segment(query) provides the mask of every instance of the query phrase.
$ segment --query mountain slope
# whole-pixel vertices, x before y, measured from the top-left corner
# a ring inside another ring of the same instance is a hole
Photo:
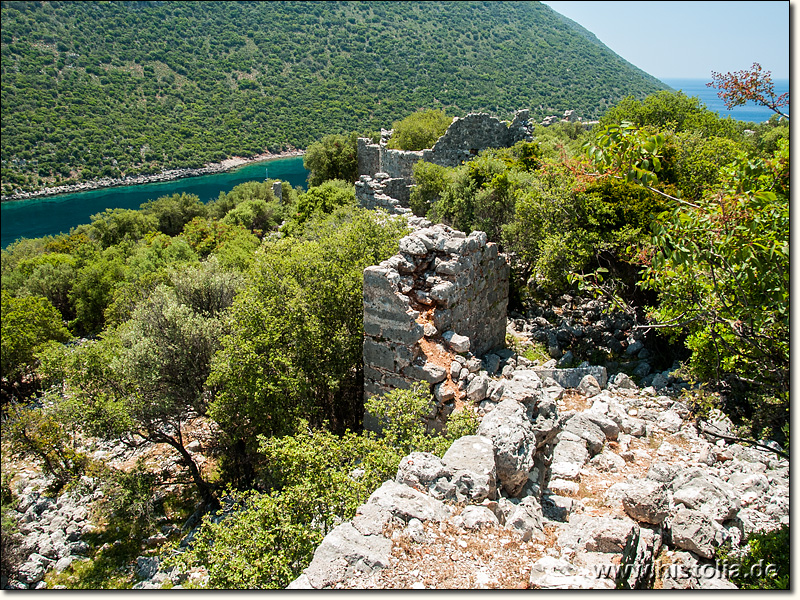
[[[443,108],[452,115],[485,110],[507,119],[516,108],[531,108],[536,118],[574,108],[584,117],[596,117],[625,95],[642,96],[667,87],[617,56],[587,32],[539,2],[461,2],[3,2],[2,9],[2,180],[5,190],[34,187],[78,174],[83,178],[157,171],[163,167],[196,166],[237,154],[249,155],[290,146],[303,147],[327,133],[381,128],[421,107]]]

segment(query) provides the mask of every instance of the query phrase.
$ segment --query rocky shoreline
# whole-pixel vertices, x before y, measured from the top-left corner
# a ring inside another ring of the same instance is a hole
[[[246,164],[268,160],[300,156],[304,155],[304,150],[289,150],[278,154],[266,153],[247,158],[233,157],[218,163],[211,163],[199,168],[188,168],[164,170],[159,173],[148,175],[128,176],[121,178],[102,178],[85,182],[42,189],[32,192],[22,192],[15,194],[0,196],[0,201],[8,202],[69,193],[74,193],[119,186],[128,186],[169,181],[190,177],[226,172],[232,169]]]

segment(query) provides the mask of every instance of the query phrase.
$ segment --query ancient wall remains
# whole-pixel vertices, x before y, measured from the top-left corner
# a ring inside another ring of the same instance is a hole
[[[508,297],[509,267],[494,243],[489,243],[484,232],[473,232],[470,236],[442,225],[433,225],[418,230],[401,240],[399,253],[378,265],[367,268],[364,273],[364,357],[365,393],[367,397],[399,388],[408,388],[417,381],[426,381],[433,385],[445,381],[450,360],[442,361],[441,356],[467,352],[480,356],[495,348],[504,346]]]
[[[473,157],[487,148],[500,148],[509,147],[520,141],[532,139],[528,121],[529,111],[523,110],[517,112],[512,123],[508,124],[486,114],[469,114],[463,118],[456,118],[445,133],[431,149],[423,151],[423,160],[447,167],[457,166]]]
[[[355,195],[360,206],[369,209],[381,208],[392,214],[407,214],[412,212],[407,208],[410,191],[405,179],[395,178],[390,178],[388,174],[380,172],[373,177],[366,175],[361,175],[359,180],[355,184]]]
[[[487,114],[470,114],[462,118],[456,118],[432,148],[421,151],[405,151],[386,148],[387,135],[383,136],[380,143],[374,145],[368,137],[357,139],[358,171],[362,185],[360,190],[357,182],[356,194],[362,206],[387,208],[390,212],[396,212],[381,199],[376,203],[370,192],[370,181],[362,178],[368,177],[378,180],[378,174],[385,174],[379,183],[384,187],[378,192],[400,201],[398,206],[407,208],[412,184],[413,165],[422,159],[445,167],[458,166],[488,148],[499,148],[512,146],[519,141],[531,139],[531,125],[528,110],[521,110],[516,113],[513,121],[509,124]]]

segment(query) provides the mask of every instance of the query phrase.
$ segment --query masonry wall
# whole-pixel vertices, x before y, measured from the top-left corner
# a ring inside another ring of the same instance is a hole
[[[527,109],[518,112],[510,125],[486,114],[470,114],[462,118],[456,118],[444,134],[431,149],[420,151],[405,151],[386,148],[386,138],[378,144],[372,144],[369,138],[357,139],[358,163],[358,173],[364,186],[357,183],[356,195],[361,205],[370,208],[377,207],[386,208],[391,212],[403,212],[394,210],[383,198],[374,199],[375,192],[397,200],[397,206],[407,208],[413,183],[413,166],[417,161],[423,160],[447,167],[457,166],[470,159],[484,149],[510,146],[521,140],[531,140],[531,132]],[[366,177],[373,179],[382,187],[377,189]]]
[[[468,351],[479,357],[493,349],[504,346],[508,297],[509,267],[494,243],[488,243],[485,233],[477,232],[467,235],[441,224],[421,229],[402,239],[399,253],[378,265],[367,268],[364,273],[364,355],[365,393],[367,397],[399,388],[409,388],[416,380],[436,384],[446,377],[444,369],[430,362],[423,348],[423,340],[447,347],[453,333],[458,334],[459,351],[464,351],[462,335],[469,338]]]

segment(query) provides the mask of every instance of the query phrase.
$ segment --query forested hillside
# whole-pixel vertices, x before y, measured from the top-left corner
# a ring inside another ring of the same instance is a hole
[[[665,86],[612,53],[587,31],[537,2],[2,2],[2,191],[30,190],[71,180],[156,172],[165,167],[194,167],[231,156],[306,146],[324,134],[379,128],[422,107],[442,108],[451,116],[486,110],[506,119],[517,108],[531,108],[534,119],[574,108],[584,118],[598,117],[625,96],[643,97]]]
[[[786,455],[789,441],[789,125],[784,119],[755,124],[723,119],[681,93],[661,92],[639,101],[629,96],[610,109],[591,131],[574,122],[533,128],[533,141],[484,150],[467,163],[450,168],[418,161],[410,202],[417,220],[359,208],[352,179],[342,180],[353,160],[335,134],[313,145],[326,160],[313,167],[308,191],[269,181],[244,183],[206,204],[190,193],[159,197],[134,210],[108,209],[66,234],[17,241],[0,252],[0,336],[1,586],[96,589],[133,587],[284,588],[299,576],[329,532],[351,518],[382,482],[395,479],[404,456],[427,451],[442,459],[454,443],[504,412],[491,389],[515,390],[515,374],[537,364],[597,366],[628,386],[613,397],[639,401],[619,415],[617,452],[590,433],[616,470],[587,476],[605,487],[567,481],[579,501],[599,502],[630,466],[643,478],[645,460],[664,464],[666,447],[682,453],[703,422],[725,422],[723,435]],[[403,238],[422,215],[440,225],[485,232],[511,266],[506,347],[482,358],[465,352],[455,359],[462,398],[440,431],[427,427],[436,393],[429,383],[377,396],[366,394],[365,334],[365,268],[397,255]],[[704,442],[705,459],[676,457],[670,465],[712,482],[725,468],[749,481],[741,518],[762,519],[779,529],[747,541],[748,560],[780,565],[780,578],[735,581],[742,588],[788,587],[789,463],[758,467],[715,441]],[[562,424],[560,414],[582,419],[590,404],[549,385],[563,401],[546,421]],[[514,545],[484,554],[516,560],[511,587],[530,582]],[[366,411],[386,423],[379,438],[361,429]],[[395,133],[420,122],[438,126],[419,112],[395,124]],[[449,552],[444,563],[460,572],[476,564]],[[623,426],[637,453],[622,457]],[[574,469],[596,468],[585,450]],[[543,523],[544,495],[530,497]],[[443,564],[425,552],[426,570]],[[670,442],[652,427],[671,426]],[[727,547],[706,552],[723,562]]]

